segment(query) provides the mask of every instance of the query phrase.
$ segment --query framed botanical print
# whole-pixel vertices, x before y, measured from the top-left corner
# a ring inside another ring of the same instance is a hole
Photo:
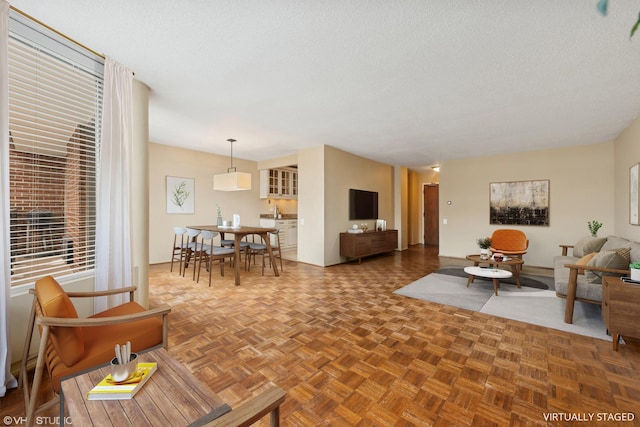
[[[189,178],[176,177],[166,176],[166,198],[167,214],[193,214],[195,211],[195,203],[194,178]]]

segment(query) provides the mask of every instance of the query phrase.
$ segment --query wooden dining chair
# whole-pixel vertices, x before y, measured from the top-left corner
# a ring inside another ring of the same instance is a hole
[[[217,232],[203,230],[200,235],[200,243],[198,252],[198,264],[197,283],[199,281],[202,264],[205,263],[209,274],[209,288],[211,284],[213,265],[213,261],[218,260],[220,263],[220,271],[222,276],[224,276],[224,263],[226,259],[229,259],[232,264],[235,258],[235,249],[227,247],[217,246],[214,243],[214,238],[218,236]]]
[[[185,235],[187,231],[186,227],[174,227],[174,236],[172,248],[172,255],[170,271],[171,273],[173,270],[174,262],[178,260],[179,266],[179,274],[182,274],[183,267],[187,249],[190,242],[189,242]]]
[[[255,266],[255,258],[257,255],[261,255],[262,267],[262,275],[264,275],[265,266],[271,265],[271,263],[265,242],[261,238],[261,242],[255,243],[250,243],[247,258],[246,268],[248,272],[251,264],[251,259],[252,257]],[[280,270],[283,271],[282,262],[282,254],[281,250],[279,230],[277,229],[273,232],[268,233],[268,238],[272,239],[270,240],[273,255],[275,259],[279,259],[280,263]]]
[[[247,240],[245,236],[245,239],[240,241],[240,252],[239,250],[240,256],[240,263],[242,260],[242,254],[245,253],[245,258],[248,251],[249,242]],[[235,248],[235,239],[222,239],[221,241],[221,245],[222,247],[226,247]]]
[[[271,239],[272,252],[275,259],[279,259],[280,266],[280,270],[283,271],[282,253],[281,249],[280,230],[276,229],[275,231],[268,233]],[[266,255],[268,259],[268,252]],[[269,263],[266,264],[269,265]]]
[[[250,240],[246,249],[245,264],[245,270],[250,271],[252,260],[254,265],[256,264],[256,258],[259,254],[261,256],[262,266],[262,275],[264,275],[264,271],[265,265],[264,256],[267,251],[267,247],[266,244],[261,236],[258,236],[259,240],[260,241],[256,241],[256,235],[252,235]]]
[[[198,239],[201,232],[199,229],[187,228],[186,232],[188,241],[185,251],[184,267],[182,271],[182,276],[185,277],[186,269],[193,259],[193,270],[192,279],[195,280],[196,274],[196,262],[198,253],[200,249]]]

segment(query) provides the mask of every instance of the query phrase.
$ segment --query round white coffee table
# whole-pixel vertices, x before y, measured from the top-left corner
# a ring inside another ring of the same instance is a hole
[[[493,280],[494,290],[496,296],[498,295],[499,279],[511,278],[513,275],[510,271],[489,267],[468,266],[464,268],[465,273],[469,274],[468,282],[467,287],[473,282],[476,276],[487,278],[491,278]]]

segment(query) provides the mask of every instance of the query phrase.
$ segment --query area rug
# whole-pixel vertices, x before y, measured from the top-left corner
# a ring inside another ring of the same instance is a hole
[[[610,341],[611,337],[606,335],[606,328],[601,318],[601,307],[576,301],[573,324],[564,323],[565,300],[556,296],[551,278],[536,276],[521,276],[522,289],[505,281],[500,281],[499,295],[495,297],[492,281],[476,277],[475,281],[468,288],[466,287],[468,275],[464,274],[462,268],[448,268],[428,275],[394,292],[396,294],[462,308],[560,330]],[[535,287],[528,286],[533,281],[537,282]],[[461,275],[454,270],[462,271]],[[540,288],[545,286],[550,289]]]

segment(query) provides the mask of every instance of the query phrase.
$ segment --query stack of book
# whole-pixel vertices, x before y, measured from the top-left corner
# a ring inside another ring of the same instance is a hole
[[[626,283],[640,285],[640,281],[634,280],[632,279],[628,276],[623,276],[622,278],[621,276],[621,281],[625,282]]]
[[[116,382],[111,379],[111,374],[109,374],[87,393],[86,399],[91,400],[123,400],[130,399],[136,394],[157,368],[157,363],[138,363],[136,371],[127,379],[120,382]]]

